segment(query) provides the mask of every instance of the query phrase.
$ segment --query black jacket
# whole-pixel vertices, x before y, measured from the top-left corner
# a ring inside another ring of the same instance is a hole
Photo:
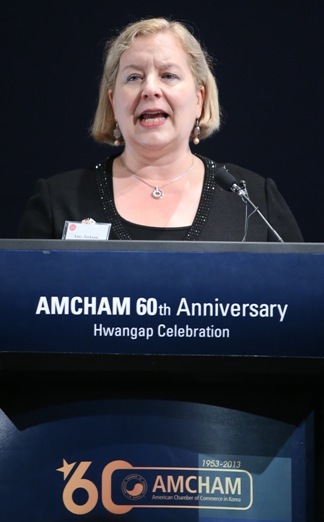
[[[98,222],[112,222],[110,239],[134,239],[118,214],[114,204],[112,185],[112,166],[115,154],[93,169],[76,170],[55,175],[46,179],[37,180],[35,195],[30,198],[24,212],[18,233],[18,238],[47,239],[61,239],[65,221],[81,221],[86,218],[91,218]],[[205,162],[205,180],[199,208],[193,224],[189,231],[185,229],[183,239],[205,241],[242,241],[245,232],[246,216],[246,205],[238,195],[220,188],[215,181],[216,163],[209,159],[199,156]],[[245,180],[250,199],[278,233],[285,242],[300,242],[304,240],[295,219],[273,180],[269,178],[265,178],[253,172],[233,164],[226,164],[227,168],[238,181]],[[255,211],[248,221],[247,241],[260,242],[277,241],[265,223]],[[156,239],[174,239],[172,229],[156,229]],[[140,227],[142,237],[137,236],[136,239],[152,239],[152,227],[149,235],[146,234],[146,227]],[[252,209],[248,208],[248,214],[252,214]]]

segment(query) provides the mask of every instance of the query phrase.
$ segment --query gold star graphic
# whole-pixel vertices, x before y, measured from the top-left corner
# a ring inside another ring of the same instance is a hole
[[[56,471],[58,471],[63,472],[64,476],[64,480],[65,480],[71,471],[73,467],[74,467],[76,463],[75,462],[68,464],[66,460],[64,458],[63,460],[63,465],[61,468],[57,468]]]

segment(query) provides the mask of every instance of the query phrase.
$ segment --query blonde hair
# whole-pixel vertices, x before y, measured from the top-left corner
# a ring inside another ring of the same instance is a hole
[[[192,33],[182,22],[170,20],[163,18],[147,18],[127,25],[121,33],[107,42],[105,49],[105,61],[100,85],[98,102],[91,129],[91,135],[97,142],[111,144],[115,141],[113,134],[116,124],[113,109],[108,94],[109,89],[114,90],[121,54],[130,47],[135,38],[154,34],[163,31],[171,31],[177,38],[188,56],[190,67],[198,87],[204,86],[205,90],[201,117],[199,123],[201,132],[199,138],[204,139],[220,128],[220,110],[218,96],[218,90],[212,67],[212,61],[209,55]]]

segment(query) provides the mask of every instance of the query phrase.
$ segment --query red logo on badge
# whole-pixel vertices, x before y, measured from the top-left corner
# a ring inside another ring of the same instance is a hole
[[[72,232],[73,231],[76,229],[76,225],[74,224],[70,224],[69,228]]]

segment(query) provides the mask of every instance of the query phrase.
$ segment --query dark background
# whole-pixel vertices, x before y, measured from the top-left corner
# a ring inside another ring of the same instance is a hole
[[[323,61],[322,42],[324,9],[322,0],[238,0],[179,2],[166,0],[162,2],[89,0],[42,1],[4,0],[0,9],[2,66],[1,71],[1,151],[2,185],[0,196],[0,238],[14,238],[27,198],[33,193],[36,179],[71,169],[87,166],[102,160],[109,154],[111,148],[93,143],[88,130],[95,110],[105,41],[115,30],[140,17],[153,16],[167,16],[190,22],[197,36],[207,47],[214,59],[223,115],[222,128],[217,134],[200,144],[195,150],[220,162],[233,162],[267,176],[274,178],[297,219],[307,242],[324,242],[323,209],[324,183],[322,169]]]

